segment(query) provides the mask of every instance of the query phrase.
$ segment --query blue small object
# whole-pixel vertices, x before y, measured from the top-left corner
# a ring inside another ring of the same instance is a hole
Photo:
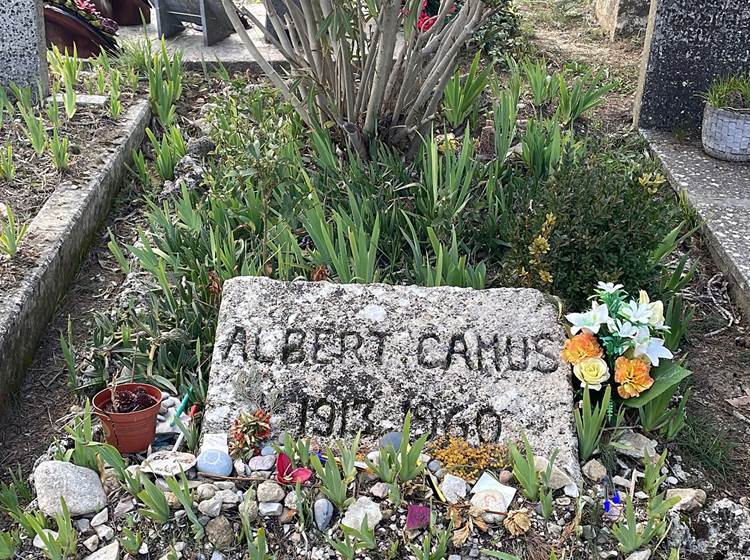
[[[218,476],[230,476],[233,470],[233,462],[231,458],[226,452],[216,449],[208,449],[200,453],[197,459],[197,467],[199,472],[206,474]]]
[[[615,492],[612,498],[612,502],[616,504],[620,504],[621,503],[621,499],[618,492]]]
[[[275,455],[276,451],[275,450],[272,446],[268,445],[265,445],[261,450],[260,454],[263,456]]]
[[[609,499],[605,499],[603,506],[606,513],[609,513],[611,508],[611,503]]]
[[[319,450],[310,455],[314,455],[317,456],[322,466],[327,462],[327,458],[326,456],[322,450]]]
[[[402,432],[388,432],[380,439],[379,446],[381,448],[385,448],[390,445],[396,450],[400,449],[402,438]]]

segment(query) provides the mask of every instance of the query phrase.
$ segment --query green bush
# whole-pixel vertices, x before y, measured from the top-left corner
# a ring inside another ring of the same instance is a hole
[[[572,308],[586,308],[588,296],[598,280],[623,283],[629,291],[652,288],[659,271],[652,261],[652,254],[663,239],[679,222],[678,212],[667,184],[658,180],[656,162],[644,156],[640,144],[627,143],[613,150],[599,141],[591,142],[565,154],[557,171],[542,181],[517,182],[512,197],[513,229],[505,235],[512,246],[505,262],[503,277],[507,283],[538,287],[561,297]]]

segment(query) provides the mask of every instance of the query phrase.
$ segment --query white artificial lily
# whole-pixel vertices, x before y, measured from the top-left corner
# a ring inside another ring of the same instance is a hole
[[[649,324],[652,312],[649,304],[644,304],[631,300],[628,304],[621,309],[619,313],[621,315],[632,323],[645,325]]]
[[[616,284],[609,282],[601,282],[601,281],[597,283],[597,288],[598,290],[609,294],[614,293],[620,290],[624,287],[622,284]]]
[[[642,304],[648,305],[650,312],[648,324],[658,330],[668,330],[668,326],[665,325],[664,309],[664,305],[662,301],[658,300],[651,303],[647,292],[641,290],[639,296],[639,303]]]
[[[639,329],[628,321],[623,321],[617,320],[615,332],[622,338],[628,338],[635,339],[639,333]]]
[[[599,304],[596,302],[592,302],[592,309],[584,313],[573,313],[566,315],[566,319],[572,324],[571,330],[572,334],[576,334],[582,330],[588,330],[595,334],[599,333],[600,325],[610,322],[609,311],[605,304]]]
[[[641,327],[635,340],[634,353],[636,357],[646,356],[654,367],[658,366],[661,359],[669,359],[673,358],[672,352],[664,346],[664,340],[650,336],[650,332],[648,327]]]

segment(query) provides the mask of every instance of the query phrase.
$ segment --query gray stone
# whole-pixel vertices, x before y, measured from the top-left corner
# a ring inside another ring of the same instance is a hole
[[[466,480],[451,474],[446,474],[440,485],[440,489],[449,503],[455,504],[465,498],[468,490]]]
[[[86,518],[81,518],[73,521],[74,526],[79,533],[84,534],[90,532],[92,529],[90,520]]]
[[[648,560],[651,556],[651,551],[647,549],[646,550],[636,551],[627,556],[626,560]]]
[[[387,432],[380,440],[379,443],[379,448],[385,448],[390,446],[397,450],[399,449],[401,444],[402,438],[402,433],[398,431]]]
[[[700,126],[704,102],[699,95],[706,91],[715,78],[741,72],[746,72],[750,63],[750,12],[746,2],[731,0],[701,0],[697,5],[695,0],[653,0],[650,11],[636,105],[635,122],[638,127],[670,130],[679,129],[696,129]]]
[[[42,550],[46,550],[48,548],[44,542],[38,534],[34,536],[32,543],[35,548]],[[54,539],[58,538],[58,532],[54,531],[50,529],[43,529],[43,531],[48,538]]]
[[[100,525],[93,528],[100,539],[104,541],[108,541],[112,539],[115,533],[113,528],[107,525]]]
[[[442,465],[440,461],[436,460],[433,460],[428,463],[428,468],[431,472],[435,473],[439,471],[441,469]]]
[[[57,513],[62,513],[60,498],[64,499],[70,513],[74,517],[86,515],[98,512],[107,505],[107,499],[98,475],[95,471],[66,462],[58,461],[46,461],[39,464],[34,473],[34,483],[37,495],[37,501],[39,509],[48,516],[53,517]]]
[[[285,493],[282,487],[277,483],[270,481],[264,481],[257,487],[257,500],[260,502],[279,502],[283,501],[285,497]]]
[[[214,449],[208,449],[200,453],[197,459],[197,467],[199,472],[206,474],[218,476],[227,476],[231,475],[234,467],[231,457],[226,453],[220,450]]]
[[[680,489],[668,489],[666,492],[666,499],[668,500],[675,497],[679,497],[679,502],[672,508],[679,511],[692,512],[697,510],[704,506],[707,497],[706,493],[703,489],[685,488]]]
[[[91,552],[96,551],[99,546],[100,541],[99,536],[95,534],[84,540],[82,544],[85,548]]]
[[[199,485],[196,489],[195,498],[199,501],[207,500],[214,497],[217,491],[216,487],[209,483]]]
[[[372,486],[370,490],[370,494],[378,498],[383,499],[387,497],[390,490],[390,486],[386,483],[382,482],[378,482]]]
[[[558,464],[576,479],[580,476],[572,419],[572,394],[570,369],[559,357],[565,335],[557,320],[557,310],[539,291],[524,289],[471,290],[462,288],[287,282],[255,277],[241,277],[228,280],[224,285],[203,425],[204,431],[227,431],[238,410],[251,408],[255,393],[274,391],[279,395],[278,412],[279,429],[315,436],[342,432],[341,411],[345,412],[344,433],[352,435],[361,430],[377,436],[402,427],[404,410],[413,410],[412,436],[427,432],[443,433],[464,425],[469,441],[502,441],[526,434],[537,453],[548,454],[559,447]]]
[[[225,516],[220,516],[209,521],[205,528],[207,539],[218,549],[224,551],[230,548],[234,541],[234,531],[231,523]]]
[[[361,497],[355,502],[349,506],[340,524],[360,531],[364,520],[367,516],[368,526],[369,529],[373,529],[382,520],[383,515],[378,505],[368,497]]]
[[[85,557],[84,560],[120,560],[120,547],[119,542],[116,540],[110,544]]]
[[[109,518],[108,510],[106,507],[92,518],[90,522],[92,527],[96,527],[103,524],[107,522]]]
[[[564,472],[558,467],[556,463],[552,468],[549,484],[551,489],[556,490],[562,489],[571,485],[575,486],[575,482]],[[542,456],[535,456],[534,459],[537,472],[545,472],[549,466],[549,462],[547,458]]]
[[[210,517],[216,517],[220,514],[222,505],[222,501],[220,497],[215,496],[207,500],[203,501],[198,504],[198,510],[202,513]]]
[[[250,471],[268,471],[273,470],[276,462],[276,455],[260,455],[251,458],[248,462],[247,466]]]
[[[260,516],[266,516],[277,517],[281,515],[283,511],[283,504],[276,502],[262,502],[258,504],[258,512]]]
[[[270,455],[275,455],[276,453],[275,449],[272,446],[269,445],[265,446],[261,449],[261,455],[267,456]]]
[[[0,3],[0,61],[0,86],[7,88],[11,82],[21,86],[31,86],[34,90],[39,82],[45,95],[48,89],[47,51],[42,0],[15,0]]]
[[[209,136],[201,136],[201,137],[190,139],[187,144],[187,154],[195,158],[205,158],[209,153],[215,149],[216,145],[214,141]]]
[[[630,429],[624,429],[618,434],[618,438],[616,444],[616,449],[619,454],[639,459],[644,459],[646,453],[652,458],[657,455],[657,442],[645,436]]]
[[[314,502],[313,509],[314,517],[317,528],[321,531],[325,531],[330,525],[334,512],[334,508],[331,502],[325,498],[319,498]]]
[[[234,471],[236,475],[241,477],[246,475],[246,466],[245,464],[242,460],[238,459],[234,461]]]
[[[238,508],[239,512],[248,522],[252,522],[256,520],[258,516],[258,503],[252,499],[245,499],[239,504]]]
[[[715,502],[701,511],[692,522],[694,531],[687,533],[687,541],[684,548],[685,552],[700,558],[721,558],[725,560],[746,560],[750,546],[750,509],[734,502],[726,498]]]
[[[585,476],[590,480],[594,482],[599,482],[607,476],[607,470],[605,466],[596,459],[591,459],[583,466],[582,471]]]

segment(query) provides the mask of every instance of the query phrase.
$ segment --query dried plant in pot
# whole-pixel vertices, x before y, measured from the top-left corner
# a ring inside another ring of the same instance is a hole
[[[703,96],[706,101],[702,129],[702,140],[704,149],[709,155],[726,161],[745,162],[750,161],[750,74],[734,76],[717,80]]]
[[[93,402],[95,414],[99,417],[103,424],[106,441],[118,449],[122,453],[135,453],[145,451],[155,439],[156,423],[161,401],[161,390],[154,386],[148,384],[131,382],[120,384],[114,379],[111,384],[95,396]]]

